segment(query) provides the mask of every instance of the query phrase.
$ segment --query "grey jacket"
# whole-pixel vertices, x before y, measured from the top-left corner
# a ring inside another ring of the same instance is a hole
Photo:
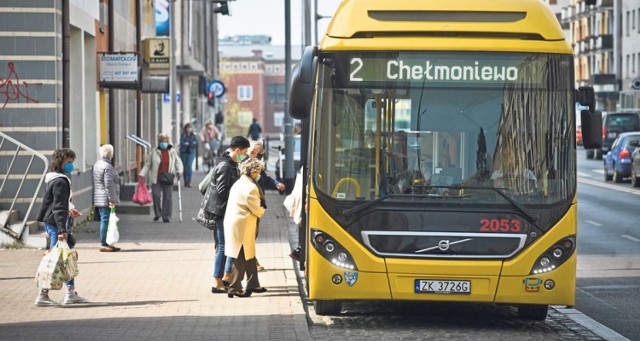
[[[120,184],[119,178],[115,170],[108,159],[102,158],[95,163],[93,169],[94,195],[94,206],[99,207],[108,207],[110,203],[119,204]]]

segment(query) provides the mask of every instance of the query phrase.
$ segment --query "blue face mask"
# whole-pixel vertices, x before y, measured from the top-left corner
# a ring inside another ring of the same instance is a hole
[[[261,176],[262,175],[258,174],[255,179],[256,182],[260,181]]]
[[[167,149],[168,147],[168,143],[166,142],[160,142],[159,144],[159,148],[162,149]]]
[[[237,162],[242,162],[247,156],[242,154],[238,154],[236,158]]]
[[[73,171],[74,167],[72,162],[69,162],[65,163],[63,168],[64,173],[71,173]]]

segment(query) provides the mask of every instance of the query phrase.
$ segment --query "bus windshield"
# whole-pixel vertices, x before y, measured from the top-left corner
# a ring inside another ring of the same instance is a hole
[[[391,201],[413,201],[464,202],[485,204],[506,202],[505,196],[496,195],[493,188],[497,188],[514,200],[525,205],[550,205],[572,197],[575,191],[574,91],[572,81],[572,57],[567,55],[512,53],[376,52],[337,52],[321,54],[319,58],[317,105],[315,120],[314,187],[337,203],[348,201],[364,202],[386,197]]]

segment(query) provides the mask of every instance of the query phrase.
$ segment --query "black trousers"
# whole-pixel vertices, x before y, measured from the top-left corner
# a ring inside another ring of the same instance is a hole
[[[247,274],[247,282],[246,289],[251,290],[260,287],[260,284],[258,279],[256,258],[255,257],[248,260],[245,259],[244,248],[243,246],[239,253],[238,258],[234,258],[232,264],[232,280],[229,287],[229,293],[237,292],[242,290],[242,283],[245,273]]]

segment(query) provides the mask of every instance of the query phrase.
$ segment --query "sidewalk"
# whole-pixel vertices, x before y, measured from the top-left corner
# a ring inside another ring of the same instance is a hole
[[[65,307],[34,307],[34,301],[37,291],[33,278],[43,251],[30,249],[0,250],[0,340],[69,339],[92,340],[310,340],[310,335],[290,254],[288,231],[294,225],[281,204],[285,197],[273,191],[267,191],[267,212],[261,220],[257,249],[258,260],[268,270],[259,274],[261,285],[270,290],[263,294],[255,294],[248,298],[228,298],[225,294],[211,294],[214,253],[213,234],[192,220],[199,208],[202,197],[196,185],[205,174],[194,171],[193,188],[182,188],[183,223],[178,222],[178,193],[174,190],[173,205],[173,217],[170,223],[152,222],[153,215],[119,215],[121,252],[99,253],[98,222],[90,222],[78,234],[78,245],[80,274],[76,280],[77,293],[90,299],[90,304]],[[55,301],[62,301],[64,290],[49,294]]]

